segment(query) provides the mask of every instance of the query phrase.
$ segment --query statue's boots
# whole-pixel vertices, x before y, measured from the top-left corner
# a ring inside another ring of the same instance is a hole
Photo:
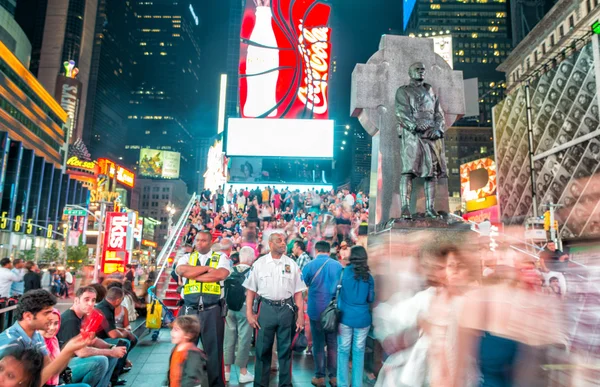
[[[410,220],[412,219],[412,215],[410,209],[410,204],[412,189],[412,180],[409,176],[403,175],[401,178],[401,216],[403,219]]]
[[[433,179],[429,179],[425,180],[424,189],[425,192],[426,206],[425,216],[429,218],[437,218],[441,215],[434,209],[435,203],[435,197],[436,181]]]

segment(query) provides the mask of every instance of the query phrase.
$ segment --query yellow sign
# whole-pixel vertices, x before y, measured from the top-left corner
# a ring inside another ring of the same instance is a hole
[[[93,191],[90,191],[90,201],[93,202],[98,202],[102,201],[113,202],[117,200],[119,196],[120,196],[118,192],[104,192],[95,190],[91,190]]]
[[[0,220],[0,229],[6,229],[8,225],[8,217],[7,219],[8,212],[5,211],[1,213]]]
[[[95,171],[97,165],[95,161],[85,161],[80,159],[76,156],[71,156],[67,161],[67,166]]]
[[[47,230],[47,238],[52,238],[53,230],[53,225],[51,224],[49,224]]]

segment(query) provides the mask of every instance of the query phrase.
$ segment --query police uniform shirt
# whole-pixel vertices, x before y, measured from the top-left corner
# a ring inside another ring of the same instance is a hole
[[[221,253],[216,253],[220,255],[219,261],[216,269],[224,268],[231,274],[232,266],[231,262],[225,254]],[[211,250],[206,254],[202,254],[198,253],[198,262],[195,266],[209,266],[213,251]],[[189,259],[191,253],[186,253],[181,256],[177,262],[177,268],[181,265],[190,265]],[[221,289],[221,298],[225,297],[224,296],[224,281],[220,281]],[[188,283],[188,278],[182,277],[184,281],[184,285]],[[182,288],[181,293],[181,297],[184,298],[184,291]]]
[[[298,265],[289,257],[284,255],[279,259],[273,259],[270,253],[258,259],[253,265],[252,269],[247,279],[244,281],[243,286],[248,289],[255,292],[262,297],[272,301],[278,301],[288,299],[297,293],[306,290],[307,287],[303,280]]]

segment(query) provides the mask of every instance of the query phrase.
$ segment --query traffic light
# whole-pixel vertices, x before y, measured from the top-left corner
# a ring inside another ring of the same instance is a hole
[[[552,227],[556,230],[558,230],[559,227],[558,222],[556,219],[554,222],[554,227]]]
[[[550,211],[546,211],[544,214],[544,230],[548,231],[549,230],[550,230],[551,223],[550,218]]]

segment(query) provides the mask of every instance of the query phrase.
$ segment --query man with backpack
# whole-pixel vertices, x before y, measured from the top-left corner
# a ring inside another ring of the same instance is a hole
[[[229,383],[231,370],[231,365],[235,363],[240,369],[240,373],[239,380],[240,384],[249,383],[254,381],[254,375],[247,370],[247,366],[249,357],[252,338],[252,329],[248,323],[245,311],[246,289],[242,286],[251,269],[251,266],[255,258],[255,251],[250,247],[246,246],[241,248],[239,255],[239,264],[234,265],[230,275],[225,281],[225,298],[229,310],[226,319],[224,346],[225,381]]]
[[[333,299],[342,273],[342,265],[335,260],[330,258],[329,254],[331,247],[327,241],[318,241],[315,246],[317,258],[307,264],[301,272],[308,288],[308,302],[307,312],[309,317],[313,343],[313,352],[315,360],[315,377],[311,379],[311,384],[317,387],[326,387],[326,376],[328,376],[331,387],[337,386],[337,333],[324,332],[321,322],[320,315]],[[327,369],[330,375],[326,374]]]

